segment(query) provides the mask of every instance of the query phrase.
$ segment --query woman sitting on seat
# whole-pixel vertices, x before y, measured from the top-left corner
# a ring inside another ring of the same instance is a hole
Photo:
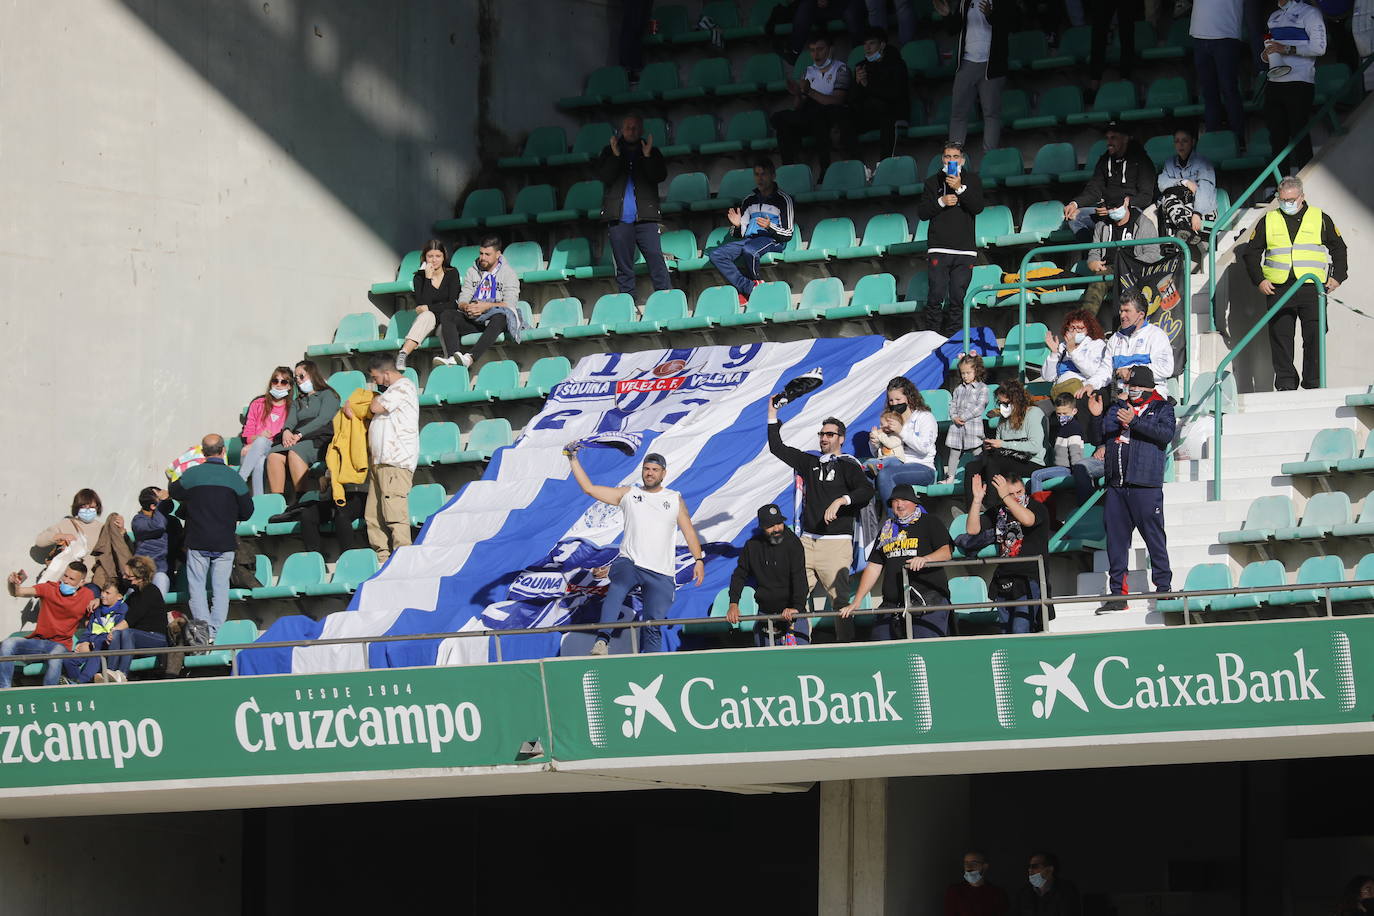
[[[1024,478],[1044,466],[1045,415],[1042,411],[1033,409],[1028,392],[1020,381],[1013,379],[1001,384],[996,392],[997,406],[990,416],[1000,416],[999,426],[984,441],[984,450],[981,456],[968,464],[965,473],[965,495],[972,502],[972,480],[981,475],[984,486],[991,487],[992,478],[999,475],[1009,480]]]
[[[429,239],[422,249],[422,268],[414,273],[415,319],[402,344],[396,359],[397,368],[404,371],[411,352],[418,347],[425,338],[431,334],[447,312],[457,310],[462,278],[459,271],[447,265],[448,253],[441,240]]]
[[[278,366],[273,371],[265,393],[251,401],[247,409],[242,431],[243,449],[240,460],[239,476],[247,482],[251,476],[251,491],[254,496],[264,494],[264,469],[267,457],[273,446],[278,443],[290,410],[293,378],[292,372],[288,367]]]
[[[340,397],[326,382],[313,361],[306,360],[296,363],[294,377],[300,394],[292,403],[282,431],[280,444],[273,447],[267,459],[266,469],[269,489],[272,493],[284,493],[286,473],[289,467],[293,487],[299,492],[302,479],[310,467],[322,458],[325,449],[333,435],[333,420],[340,408]]]

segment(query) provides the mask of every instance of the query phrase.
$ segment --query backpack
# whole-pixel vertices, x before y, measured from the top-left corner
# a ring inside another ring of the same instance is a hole
[[[213,636],[207,621],[189,617],[178,612],[173,612],[176,617],[174,625],[169,627],[169,646],[178,647],[185,647],[185,651],[171,652],[165,655],[165,673],[170,677],[179,676],[183,671],[185,655],[203,653],[213,642]]]
[[[182,628],[178,644],[191,648],[201,649],[211,646],[213,642],[213,636],[208,621],[191,617]]]

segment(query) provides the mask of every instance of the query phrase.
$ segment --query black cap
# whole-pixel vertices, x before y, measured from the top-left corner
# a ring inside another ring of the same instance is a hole
[[[654,464],[658,465],[666,470],[667,464],[666,460],[660,453],[650,453],[645,456],[642,463],[643,465]]]
[[[780,524],[785,524],[786,520],[778,506],[775,504],[768,504],[759,508],[757,515],[759,526],[765,529]]]
[[[911,484],[898,484],[893,489],[888,499],[889,507],[893,501],[899,499],[907,500],[913,502],[919,502],[919,497]]]
[[[1111,120],[1103,127],[1103,133],[1114,132],[1129,136],[1131,133],[1131,129],[1122,122],[1118,120]]]
[[[1139,365],[1134,367],[1130,375],[1129,384],[1136,387],[1145,388],[1154,388],[1156,384],[1154,375],[1150,367]]]

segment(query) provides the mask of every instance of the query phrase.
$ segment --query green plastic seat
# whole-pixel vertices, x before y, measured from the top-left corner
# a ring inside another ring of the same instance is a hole
[[[485,224],[489,218],[506,214],[504,191],[498,188],[481,188],[473,191],[465,198],[460,217],[437,221],[433,227],[439,231],[461,231],[473,229]]]
[[[571,364],[566,356],[548,356],[537,360],[531,368],[526,382],[523,386],[501,389],[497,395],[497,400],[514,400],[547,397],[554,387],[566,379],[571,373]]]
[[[1153,81],[1147,88],[1144,106],[1121,112],[1122,121],[1135,121],[1158,120],[1170,115],[1181,117],[1186,116],[1191,94],[1185,79],[1181,77],[1165,77]]]
[[[1127,79],[1102,83],[1091,105],[1087,111],[1066,116],[1065,121],[1068,125],[1104,124],[1113,119],[1122,117],[1124,112],[1131,111],[1137,107],[1137,92],[1135,84]]]
[[[660,244],[665,258],[665,262],[670,270],[684,270],[684,265],[694,263],[698,256],[697,241],[694,233],[689,229],[679,229],[662,233],[660,237]]]
[[[1218,533],[1218,544],[1261,544],[1273,539],[1278,530],[1296,527],[1297,522],[1292,501],[1287,495],[1272,495],[1257,498],[1251,503],[1241,529],[1224,531]]]
[[[1049,349],[1045,346],[1046,324],[1034,322],[1025,325],[1015,325],[1008,331],[1000,353],[996,356],[984,356],[984,365],[989,368],[1017,365],[1020,352],[1020,343],[1025,340],[1025,360],[1027,365],[1042,365]]]
[[[529,284],[548,282],[556,282],[575,276],[592,266],[592,258],[589,239],[583,237],[574,237],[558,240],[550,252],[548,261],[542,267],[535,269],[527,269],[519,272],[522,283]]]
[[[1333,590],[1331,599],[1336,602],[1344,602],[1361,601],[1365,602],[1374,601],[1374,586],[1366,585],[1362,586],[1351,586]],[[1374,580],[1374,553],[1363,556],[1356,565],[1351,576],[1351,581],[1363,581]]]
[[[1030,70],[1036,61],[1050,57],[1045,33],[1037,28],[1013,33],[1009,36],[1008,49],[1009,65],[1012,70]]]
[[[837,277],[826,277],[810,280],[804,288],[797,308],[775,314],[772,320],[776,322],[788,322],[818,319],[830,310],[843,305],[845,292],[843,282]]]
[[[665,90],[662,94],[663,100],[668,102],[704,98],[715,93],[717,87],[728,85],[733,81],[729,60],[722,57],[700,59],[692,67],[686,84],[678,88]]]
[[[727,122],[723,139],[700,143],[699,151],[704,157],[730,153],[738,153],[748,149],[769,149],[776,145],[775,141],[769,141],[767,116],[761,111],[752,110],[737,113]]]
[[[1347,395],[1345,402],[1347,406],[1354,407],[1369,407],[1374,406],[1374,386],[1368,392]]]
[[[796,200],[799,195],[811,191],[813,187],[813,176],[809,165],[802,163],[795,163],[779,166],[775,172],[775,181],[778,186]]]
[[[1149,138],[1144,145],[1145,150],[1154,165],[1156,171],[1162,170],[1165,163],[1174,155],[1173,140],[1172,135],[1160,135]]]
[[[709,182],[705,172],[690,172],[676,175],[670,183],[666,194],[661,205],[662,213],[677,213],[689,208],[692,203],[707,200],[710,196]]]
[[[379,331],[377,316],[374,312],[349,313],[341,319],[330,344],[307,346],[306,355],[310,357],[345,355],[355,351],[358,344],[378,339]]]
[[[303,552],[290,555],[283,564],[281,573],[276,584],[253,589],[252,598],[256,600],[297,597],[305,593],[305,588],[310,585],[318,585],[326,580],[326,570],[322,556],[315,552]]]
[[[831,163],[826,170],[822,180],[817,189],[793,195],[797,203],[811,203],[837,201],[851,191],[866,190],[867,180],[864,163],[856,160],[844,160]]]
[[[988,594],[986,580],[979,576],[955,576],[949,578],[948,583],[951,604],[985,604],[991,600]],[[998,609],[989,607],[974,609],[964,609],[956,612],[957,619],[962,622],[973,623],[995,623],[999,620]]]
[[[846,197],[853,199],[865,199],[886,197],[903,193],[903,188],[918,184],[915,161],[912,156],[903,155],[886,158],[879,162],[868,187],[846,191]]]
[[[1316,69],[1315,80],[1315,99],[1314,104],[1320,106],[1335,94],[1339,93],[1351,74],[1349,66],[1343,63],[1318,64]],[[1355,97],[1358,102],[1358,94]]]
[[[711,229],[701,247],[702,253],[695,257],[680,259],[676,265],[677,270],[684,272],[690,272],[705,269],[711,265],[707,254],[712,249],[729,240],[733,229],[727,225],[721,225]]]
[[[906,43],[902,47],[901,56],[909,72],[931,79],[942,78],[953,72],[953,64],[942,63],[935,41],[930,39],[923,39]]]
[[[1088,549],[1106,549],[1106,532],[1103,506],[1099,504],[1092,506],[1073,526],[1067,526],[1051,538],[1052,552],[1076,552]]]
[[[792,228],[793,232],[786,242],[781,252],[769,252],[762,257],[760,263],[764,265],[771,265],[780,262],[784,255],[800,250],[804,227],[798,222],[794,221]]]
[[[538,242],[532,241],[519,241],[507,245],[503,252],[503,256],[507,264],[523,279],[525,274],[545,270],[545,265],[542,248]]]
[[[551,155],[546,158],[544,164],[551,166],[559,166],[583,164],[591,162],[607,144],[614,131],[610,124],[605,122],[589,123],[580,128],[569,152]]]
[[[1007,177],[1004,184],[1009,187],[1041,187],[1053,184],[1059,174],[1077,169],[1076,154],[1071,143],[1061,142],[1044,145],[1037,153],[1028,174],[1014,175]]]
[[[676,89],[680,86],[677,61],[667,60],[649,63],[641,72],[637,88],[613,96],[612,104],[618,105],[639,104],[661,98],[665,92]]]
[[[1192,39],[1189,33],[1191,21],[1190,17],[1179,17],[1172,21],[1169,33],[1163,43],[1153,47],[1137,43],[1137,53],[1142,59],[1151,61],[1184,58],[1192,46]]]
[[[471,382],[468,369],[464,365],[436,366],[430,373],[423,391],[419,397],[419,406],[424,407],[439,406],[456,402],[471,391]]]
[[[870,218],[860,243],[838,251],[836,255],[839,259],[876,258],[882,257],[889,246],[905,243],[911,239],[906,218],[902,213],[879,213]]]
[[[521,155],[498,158],[498,169],[519,169],[534,168],[544,164],[553,156],[565,154],[568,149],[567,135],[563,127],[556,125],[548,125],[534,128],[527,137]],[[605,136],[609,138],[609,131]]]
[[[441,485],[436,483],[418,485],[411,488],[408,500],[408,507],[412,527],[422,527],[429,518],[442,508],[448,497]],[[335,579],[339,576],[336,570]]]
[[[922,396],[938,424],[948,424],[950,420],[950,412],[951,394],[947,389],[929,389],[920,391]]]
[[[610,278],[615,276],[616,272],[613,247],[606,241],[602,246],[601,257],[593,264],[581,267],[572,271],[571,276],[578,279]],[[647,272],[647,264],[643,256],[643,252],[636,247],[633,269],[636,274],[642,274]]]
[[[523,331],[522,338],[527,341],[548,340],[561,337],[567,328],[575,327],[585,323],[582,302],[575,297],[561,297],[546,302],[538,318],[538,326]]]
[[[1204,563],[1190,568],[1184,584],[1182,591],[1232,589],[1230,566],[1225,563]],[[1187,611],[1205,611],[1211,609],[1214,598],[1232,596],[1199,596],[1187,599],[1186,606]],[[1180,612],[1185,611],[1185,599],[1162,599],[1157,602],[1156,609],[1161,612]]]
[[[1090,148],[1082,168],[1058,175],[1058,181],[1062,183],[1075,184],[1085,182],[1090,178],[1102,156],[1106,153],[1106,141],[1102,139],[1095,142]]]
[[[635,320],[635,301],[632,295],[623,293],[605,294],[594,304],[589,323],[576,327],[568,328],[564,333],[564,337],[569,339],[576,338],[601,336],[606,334],[617,324],[629,322]]]
[[[1237,589],[1245,589],[1285,585],[1287,580],[1285,566],[1279,560],[1263,560],[1249,563],[1242,569],[1236,585]],[[1269,602],[1270,596],[1277,593],[1254,593],[1239,592],[1231,595],[1213,597],[1210,602],[1210,611],[1220,611],[1253,610]]]
[[[715,196],[706,200],[696,201],[689,206],[693,212],[722,211],[738,206],[744,197],[753,192],[755,185],[752,167],[728,170],[722,178]]]
[[[327,383],[339,396],[342,401],[346,401],[356,389],[367,387],[368,381],[362,372],[357,370],[341,370],[333,373],[327,378]]]
[[[425,424],[420,428],[419,439],[419,465],[426,467],[448,462],[442,461],[446,455],[461,452],[461,435],[458,425],[451,421],[438,421]]]
[[[1332,535],[1335,526],[1352,523],[1352,510],[1349,494],[1343,491],[1317,493],[1307,502],[1301,522],[1296,525],[1282,527],[1276,530],[1274,536],[1276,541],[1320,540]]]
[[[1234,159],[1240,155],[1237,141],[1234,133],[1228,130],[1208,132],[1198,139],[1197,153],[1215,164]]]
[[[1050,88],[1040,95],[1033,115],[1016,119],[1010,123],[1013,129],[1018,131],[1040,129],[1049,129],[1065,123],[1070,116],[1082,114],[1084,110],[1083,96],[1080,87],[1075,84]]]
[[[782,59],[776,54],[769,53],[750,56],[746,61],[738,81],[727,82],[715,88],[717,96],[746,95],[781,92],[786,89],[786,74]]]
[[[998,205],[985,207],[975,218],[975,235],[977,244],[981,247],[994,245],[1000,237],[1012,235],[1015,231],[1015,227],[1010,209],[1005,206]]]
[[[478,372],[471,390],[454,396],[446,401],[450,404],[477,403],[495,400],[501,391],[519,388],[519,367],[513,360],[495,360],[485,364]]]
[[[237,523],[236,532],[239,536],[248,537],[258,536],[265,533],[270,518],[285,511],[286,506],[284,498],[281,494],[261,494],[252,497],[253,511],[248,519]]]
[[[997,247],[1013,247],[1023,245],[1035,245],[1050,240],[1059,241],[1069,237],[1063,216],[1063,204],[1055,200],[1037,201],[1029,206],[1023,215],[1019,232],[999,237],[997,241]]]
[[[754,289],[743,312],[726,316],[720,319],[719,324],[723,327],[736,327],[762,324],[767,321],[776,320],[793,308],[790,287],[786,282],[772,281],[758,284]]]
[[[588,77],[584,91],[580,95],[561,98],[555,103],[558,110],[571,110],[601,106],[609,103],[615,95],[629,91],[628,75],[623,67],[615,65],[601,67],[593,71]]]
[[[1368,473],[1374,470],[1374,432],[1367,439],[1363,452],[1357,457],[1350,457],[1342,459],[1337,463],[1337,470],[1343,473]],[[1347,396],[1347,405],[1352,406],[1358,406],[1349,403],[1351,398],[1357,398],[1361,395]],[[1374,505],[1367,502],[1366,505]]]
[[[356,548],[345,551],[339,555],[333,574],[328,581],[305,586],[304,594],[310,596],[345,595],[354,593],[358,586],[372,576],[378,569],[377,557],[375,552],[369,548]],[[442,487],[437,484],[422,484],[411,488],[410,501],[413,506],[418,491],[425,491],[431,488],[437,488],[442,496]]]
[[[662,146],[661,151],[664,156],[670,158],[690,155],[699,151],[702,144],[717,140],[717,123],[714,114],[699,114],[686,117],[677,124],[673,136],[673,142]]]
[[[468,266],[474,265],[479,254],[480,248],[478,245],[470,245],[457,249],[450,259],[450,265],[461,272],[465,271]]]
[[[839,251],[847,249],[855,245],[857,241],[853,221],[847,217],[833,217],[823,220],[817,224],[807,249],[782,252],[780,259],[786,263],[799,263],[829,260],[835,257]]]
[[[510,421],[503,417],[482,420],[475,424],[469,435],[467,449],[456,453],[444,454],[444,464],[489,461],[497,449],[512,444],[513,436]]]
[[[370,294],[374,296],[382,296],[411,293],[413,289],[413,275],[421,266],[421,253],[418,249],[407,253],[403,256],[394,281],[390,281],[374,284],[370,287]]]
[[[1024,89],[1008,89],[1003,92],[1002,99],[1002,117],[1004,124],[1013,123],[1018,120],[1031,116],[1032,111],[1030,94]]]
[[[687,8],[680,5],[670,5],[666,6],[655,6],[650,17],[659,24],[657,34],[643,36],[645,43],[650,45],[671,43],[691,31],[691,22]]]
[[[252,620],[235,619],[225,621],[215,634],[214,645],[241,645],[253,642],[260,636],[256,626]],[[218,667],[231,667],[236,650],[213,649],[202,653],[183,656],[183,666],[188,669]]]
[[[948,530],[951,540],[967,532],[967,518],[966,513],[957,513],[951,522]],[[971,556],[982,557],[991,557],[996,555],[996,547],[992,543],[982,548],[974,555],[968,554],[956,546],[952,548],[954,557],[967,557]]]
[[[564,199],[563,208],[538,213],[535,217],[535,222],[539,224],[550,224],[600,218],[604,186],[600,180],[591,179],[577,182],[570,187]]]
[[[1023,160],[1019,148],[1000,148],[987,151],[984,155],[979,168],[979,175],[986,187],[996,187],[1012,177],[1022,176],[1025,172]]]
[[[540,213],[552,211],[557,208],[556,196],[553,187],[548,184],[537,184],[524,187],[519,190],[509,213],[493,214],[485,217],[483,225],[490,228],[502,228],[526,225]],[[433,225],[436,231],[448,231],[448,221],[438,221]]]
[[[882,305],[898,302],[895,278],[890,273],[866,274],[856,282],[849,304],[828,308],[825,317],[830,320],[866,317],[876,314]]]
[[[705,289],[699,296],[691,317],[670,320],[666,328],[671,331],[704,329],[717,326],[726,318],[740,313],[738,293],[733,286],[719,285]]]
[[[677,288],[669,290],[658,290],[651,294],[644,307],[643,317],[639,320],[630,320],[618,323],[610,330],[618,335],[656,332],[664,330],[674,320],[687,318],[687,301],[685,293]]]
[[[1038,71],[1070,67],[1077,63],[1088,63],[1091,50],[1091,26],[1073,26],[1062,33],[1057,55],[1036,60],[1032,64],[1032,69]]]
[[[1315,435],[1304,460],[1284,463],[1280,469],[1282,474],[1295,475],[1328,476],[1336,471],[1340,461],[1354,458],[1357,452],[1357,442],[1354,430],[1347,428],[1322,429]]]
[[[259,583],[267,584],[273,581],[272,565],[270,560],[265,554],[257,554],[254,559],[254,575]],[[269,523],[264,533],[268,535],[287,534],[298,534],[301,526],[297,520],[289,523]],[[231,587],[228,592],[230,601],[251,600],[253,588],[235,588]],[[184,600],[189,600],[189,592],[183,570],[178,573],[177,586]],[[164,597],[168,604],[175,603],[170,595]]]
[[[1338,556],[1319,556],[1306,559],[1299,567],[1294,584],[1303,585],[1324,585],[1332,583],[1339,585],[1345,578],[1343,560]],[[1269,605],[1282,606],[1323,603],[1324,599],[1324,591],[1314,588],[1271,593],[1269,597]]]

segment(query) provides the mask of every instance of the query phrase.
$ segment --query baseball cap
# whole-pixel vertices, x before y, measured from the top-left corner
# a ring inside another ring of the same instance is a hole
[[[656,464],[666,470],[667,464],[666,459],[659,453],[649,453],[644,457],[642,464]]]
[[[780,524],[785,524],[786,520],[778,506],[775,504],[768,504],[759,508],[757,515],[760,527],[767,528]]]

